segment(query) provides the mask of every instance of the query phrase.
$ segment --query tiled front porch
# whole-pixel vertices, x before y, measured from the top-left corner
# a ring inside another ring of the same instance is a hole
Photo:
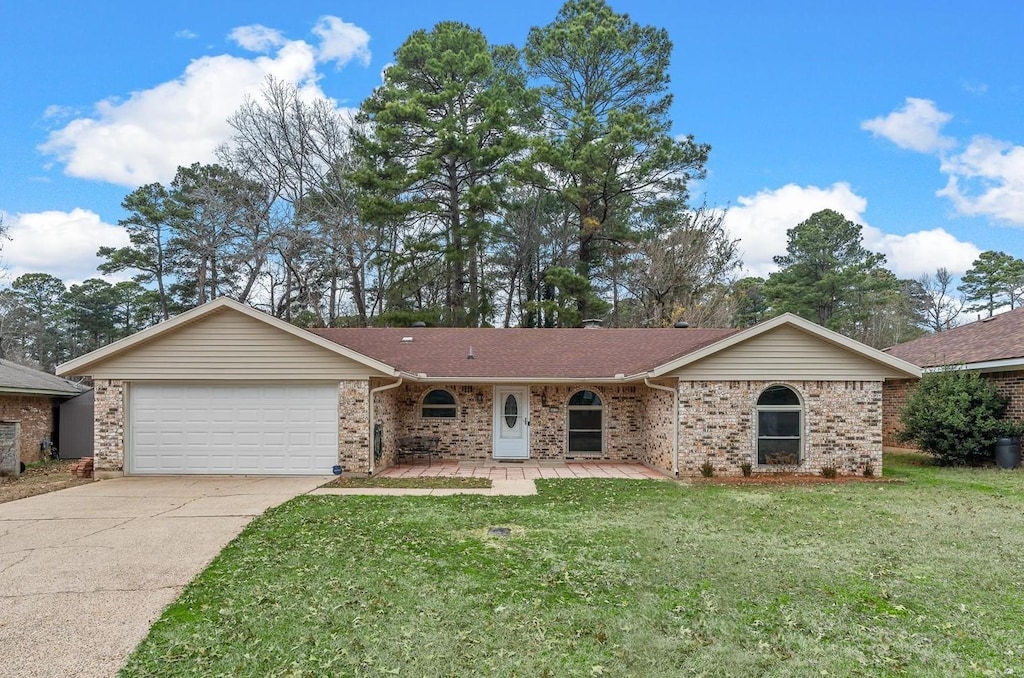
[[[605,478],[651,480],[666,480],[669,476],[640,464],[612,462],[526,463],[521,464],[477,463],[462,463],[448,460],[429,463],[402,464],[389,467],[378,473],[377,477],[398,478],[423,477],[480,477],[495,480],[526,480],[568,478]]]

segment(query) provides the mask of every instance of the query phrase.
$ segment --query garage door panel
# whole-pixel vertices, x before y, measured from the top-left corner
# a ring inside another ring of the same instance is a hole
[[[130,390],[129,414],[131,421],[130,449],[128,463],[129,472],[138,474],[179,473],[224,473],[289,474],[328,473],[337,460],[337,390],[335,386],[273,386],[229,385],[213,386],[133,384]]]

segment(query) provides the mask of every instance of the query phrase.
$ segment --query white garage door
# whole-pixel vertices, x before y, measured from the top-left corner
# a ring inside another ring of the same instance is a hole
[[[289,386],[245,385],[225,386],[133,384],[130,389],[130,427],[128,471],[134,474],[328,474],[338,461],[338,392],[336,386],[293,385]]]

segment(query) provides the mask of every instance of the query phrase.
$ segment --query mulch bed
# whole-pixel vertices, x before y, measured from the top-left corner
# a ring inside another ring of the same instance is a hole
[[[57,460],[46,462],[28,467],[24,473],[16,477],[0,477],[0,503],[12,501],[83,484],[93,482],[91,479],[73,478],[70,466],[79,460]]]
[[[749,476],[714,476],[709,478],[699,477],[690,479],[693,484],[710,485],[726,485],[807,486],[827,484],[872,483],[890,484],[895,483],[903,483],[904,479],[889,478],[873,476],[867,477],[859,475],[840,475],[833,478],[827,478],[819,474],[760,473]]]

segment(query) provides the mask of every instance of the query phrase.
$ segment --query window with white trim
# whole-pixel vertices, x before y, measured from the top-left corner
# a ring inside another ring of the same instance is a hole
[[[756,408],[757,422],[757,464],[762,465],[796,465],[800,462],[802,451],[803,408],[799,396],[792,388],[782,385],[773,385],[764,390],[758,399]]]
[[[457,403],[453,394],[446,390],[442,389],[435,389],[430,391],[424,396],[422,404],[421,415],[424,418],[456,418],[457,414]]]
[[[568,404],[568,452],[598,454],[603,451],[603,406],[600,396],[595,392],[588,390],[581,390],[572,395]]]

